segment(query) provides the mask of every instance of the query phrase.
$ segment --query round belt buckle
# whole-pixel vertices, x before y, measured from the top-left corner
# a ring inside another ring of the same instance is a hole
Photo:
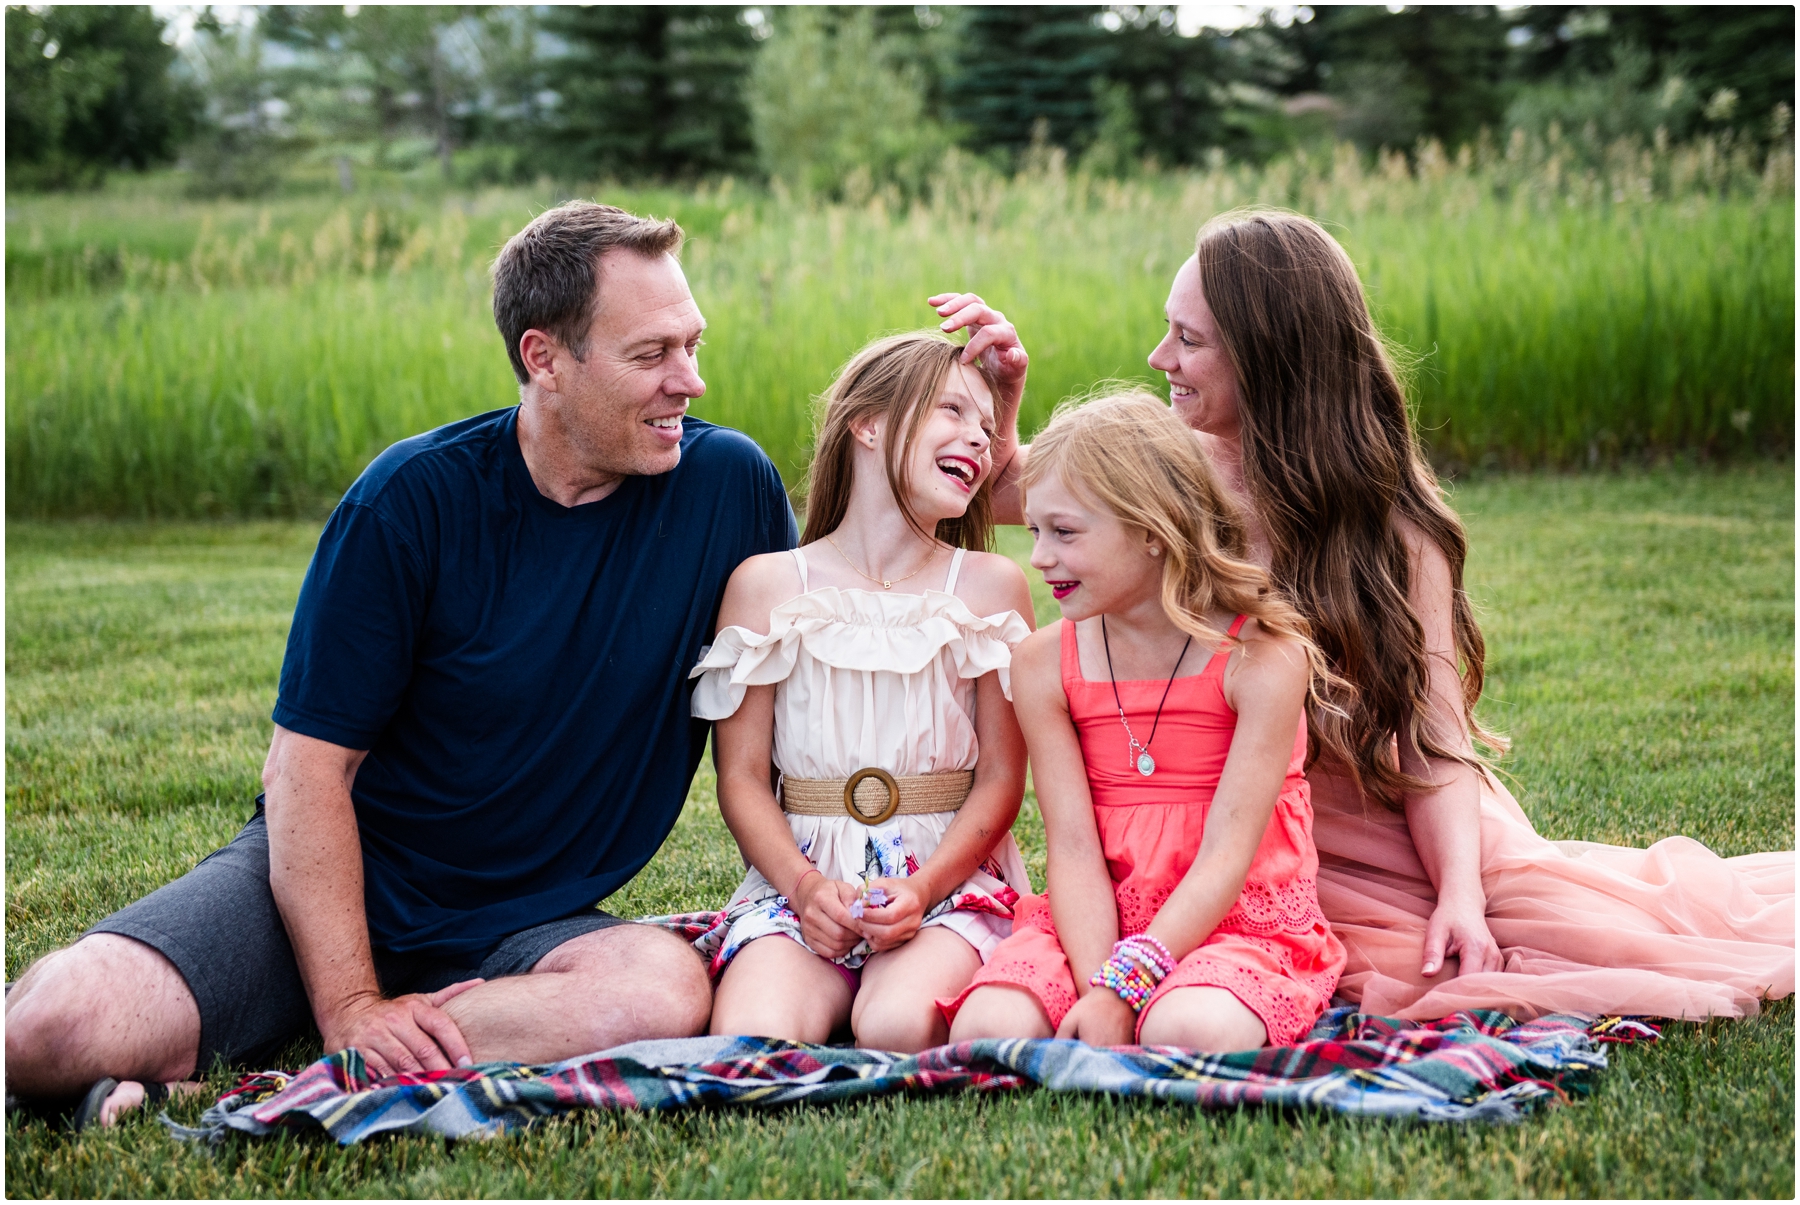
[[[881,768],[867,767],[854,772],[847,781],[844,796],[845,809],[851,817],[866,825],[874,826],[884,823],[896,813],[900,804],[900,790],[893,776]],[[855,790],[861,782],[870,778],[878,779],[887,789],[888,802],[885,808],[872,817],[857,807],[855,800]]]

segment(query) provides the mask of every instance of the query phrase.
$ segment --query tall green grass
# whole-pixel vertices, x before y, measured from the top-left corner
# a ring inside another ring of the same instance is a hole
[[[1602,170],[1571,172],[1555,148],[1515,140],[1506,150],[1471,148],[1453,162],[1432,148],[1368,165],[1346,150],[1334,158],[1115,181],[1068,174],[1053,154],[1011,180],[950,159],[928,200],[906,208],[892,195],[854,196],[834,205],[723,185],[686,193],[599,188],[589,195],[680,218],[693,234],[684,262],[710,326],[701,366],[710,388],[693,412],[752,433],[797,484],[810,444],[810,402],[853,349],[877,333],[932,322],[923,298],[942,289],[977,289],[1015,320],[1033,356],[1027,431],[1062,397],[1106,377],[1153,378],[1143,358],[1158,337],[1166,285],[1206,217],[1248,202],[1283,204],[1326,221],[1357,261],[1385,331],[1409,351],[1420,418],[1440,462],[1570,465],[1675,450],[1717,456],[1786,450],[1793,440],[1794,216],[1791,154],[1757,167],[1715,146],[1620,151]],[[125,196],[8,199],[7,512],[15,516],[285,514],[325,508],[382,446],[439,423],[512,403],[516,391],[488,313],[486,265],[503,239],[560,196],[547,188],[468,195],[303,199],[261,206]]]

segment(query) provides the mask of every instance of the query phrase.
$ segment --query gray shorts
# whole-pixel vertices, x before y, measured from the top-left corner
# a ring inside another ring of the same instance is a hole
[[[201,1027],[198,1068],[203,1074],[218,1059],[232,1065],[272,1054],[289,1041],[312,1031],[313,1018],[292,949],[269,885],[269,847],[265,817],[261,808],[229,844],[206,857],[191,872],[95,924],[87,933],[119,934],[145,943],[164,955],[182,974],[198,1005]],[[583,934],[630,922],[596,909],[524,930],[507,938],[476,965],[461,965],[425,955],[401,955],[375,950],[377,976],[384,994],[428,993],[470,977],[492,979],[528,973],[550,950]]]

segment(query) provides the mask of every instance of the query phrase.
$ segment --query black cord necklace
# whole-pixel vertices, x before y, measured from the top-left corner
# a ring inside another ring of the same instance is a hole
[[[1175,677],[1192,641],[1190,633],[1173,668],[1163,696],[1156,711],[1152,729],[1149,739],[1140,744],[1132,733],[1119,696],[1110,655],[1110,648],[1104,616],[1101,616],[1102,633],[1110,680],[1121,721],[1127,733],[1133,767],[1142,775],[1148,777],[1154,773],[1156,765],[1148,750],[1160,722],[1160,715]]]

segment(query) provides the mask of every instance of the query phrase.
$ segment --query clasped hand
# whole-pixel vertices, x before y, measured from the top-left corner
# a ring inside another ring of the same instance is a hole
[[[887,902],[879,907],[864,906],[862,918],[852,916],[852,906],[863,890],[852,883],[809,874],[796,888],[790,904],[799,920],[806,945],[822,956],[835,959],[845,956],[865,937],[876,952],[894,949],[914,937],[929,903],[920,887],[908,878],[880,878],[869,881],[867,889],[884,891]]]
[[[409,994],[389,999],[372,994],[356,998],[341,1008],[322,1033],[327,1050],[359,1049],[369,1069],[380,1079],[394,1074],[447,1069],[472,1065],[471,1051],[456,1024],[440,1007],[456,996],[485,982],[480,978],[460,981],[431,994]]]

